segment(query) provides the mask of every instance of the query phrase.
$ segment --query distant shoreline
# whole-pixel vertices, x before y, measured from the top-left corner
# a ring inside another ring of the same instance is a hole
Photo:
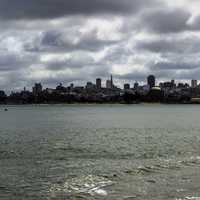
[[[200,103],[187,102],[185,103],[171,103],[155,102],[148,102],[132,103],[122,103],[118,102],[116,103],[43,103],[39,104],[41,103],[35,104],[37,103],[33,104],[0,104],[0,107],[7,106],[47,106],[64,105],[62,106],[67,105],[65,106],[72,105],[76,106],[81,105],[200,105]]]

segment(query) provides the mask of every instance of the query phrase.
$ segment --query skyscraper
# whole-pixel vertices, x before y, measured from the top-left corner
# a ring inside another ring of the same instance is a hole
[[[111,73],[111,88],[113,88],[113,78]]]
[[[124,90],[129,90],[130,88],[130,84],[126,83],[125,85],[124,83]]]
[[[112,87],[112,85],[111,80],[107,80],[106,83],[106,87],[107,89],[111,89]]]
[[[197,80],[191,80],[191,87],[193,88],[197,87]]]
[[[147,84],[151,87],[149,88],[155,87],[155,76],[153,75],[149,75],[147,78]]]
[[[97,89],[101,89],[102,87],[101,83],[101,79],[99,78],[97,78],[96,81],[96,87]]]
[[[42,91],[42,84],[40,83],[35,83],[35,85],[32,89],[33,94],[36,95],[40,94]]]
[[[113,80],[113,76],[111,74],[110,80],[107,80],[106,83],[106,88],[111,89],[115,88],[114,87]]]
[[[137,82],[134,83],[134,87],[135,91],[139,86],[139,83]]]

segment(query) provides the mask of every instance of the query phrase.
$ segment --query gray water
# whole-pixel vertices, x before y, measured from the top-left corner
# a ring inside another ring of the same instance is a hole
[[[134,199],[151,200],[163,200],[172,199],[177,200],[200,199],[200,107],[196,105],[152,105],[66,105],[16,106],[8,106],[8,112],[4,111],[5,106],[0,106],[0,200],[7,200],[85,200],[94,200],[98,199],[109,200],[130,200]]]

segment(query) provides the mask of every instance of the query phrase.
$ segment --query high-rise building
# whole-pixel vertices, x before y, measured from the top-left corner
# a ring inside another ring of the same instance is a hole
[[[0,90],[0,97],[6,97],[6,93],[2,90]]]
[[[5,102],[7,97],[6,93],[4,91],[0,90],[0,102]]]
[[[113,77],[111,73],[111,87],[112,89],[114,85],[113,82]]]
[[[130,88],[130,84],[126,83],[125,85],[124,83],[124,90],[129,90]]]
[[[96,81],[96,87],[97,89],[101,89],[102,87],[101,83],[101,79],[99,78],[97,78]]]
[[[106,87],[107,89],[111,89],[112,87],[112,85],[111,80],[107,80],[106,83]]]
[[[134,89],[137,90],[139,86],[139,84],[140,83],[136,82],[134,84]]]
[[[74,84],[72,82],[70,85],[71,90],[72,89],[74,88]]]
[[[114,87],[113,80],[113,76],[111,74],[110,80],[107,80],[106,83],[106,88],[111,89],[115,88]]]
[[[147,84],[148,84],[150,88],[155,87],[155,76],[153,75],[149,75],[147,78]]]
[[[32,89],[33,94],[36,95],[40,94],[42,91],[42,84],[40,83],[35,83],[34,87]]]
[[[171,80],[172,89],[173,88],[177,87],[176,86],[175,80]]]
[[[86,87],[84,88],[89,89],[93,89],[94,88],[94,84],[91,82],[87,82]]]
[[[197,84],[197,80],[191,80],[191,87],[193,88],[197,87],[198,83]]]

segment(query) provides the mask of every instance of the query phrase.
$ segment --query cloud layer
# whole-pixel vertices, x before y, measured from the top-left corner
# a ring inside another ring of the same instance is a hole
[[[39,1],[29,0],[2,0],[0,3],[0,20],[1,24],[0,41],[0,89],[4,89],[8,91],[21,89],[25,86],[31,87],[34,82],[39,81],[43,83],[46,87],[52,87],[61,82],[67,85],[72,82],[76,84],[83,84],[87,81],[94,81],[96,77],[100,77],[104,80],[109,77],[110,73],[114,75],[116,84],[120,85],[126,82],[145,81],[146,77],[149,73],[154,73],[159,80],[174,79],[188,81],[194,78],[199,80],[200,74],[200,58],[199,54],[200,44],[200,16],[199,1],[193,0],[192,5],[190,0],[167,1],[163,0],[80,0],[43,0]]]
[[[42,0],[38,1],[32,0],[14,0],[16,1],[8,0],[1,0],[0,3],[1,12],[0,13],[0,17],[3,19],[50,19],[64,16],[69,15],[89,15],[107,13],[111,14],[112,13],[118,13],[125,14],[126,12],[130,12],[134,11],[135,12],[142,7],[151,5],[151,1],[141,0],[96,0],[66,0]]]

